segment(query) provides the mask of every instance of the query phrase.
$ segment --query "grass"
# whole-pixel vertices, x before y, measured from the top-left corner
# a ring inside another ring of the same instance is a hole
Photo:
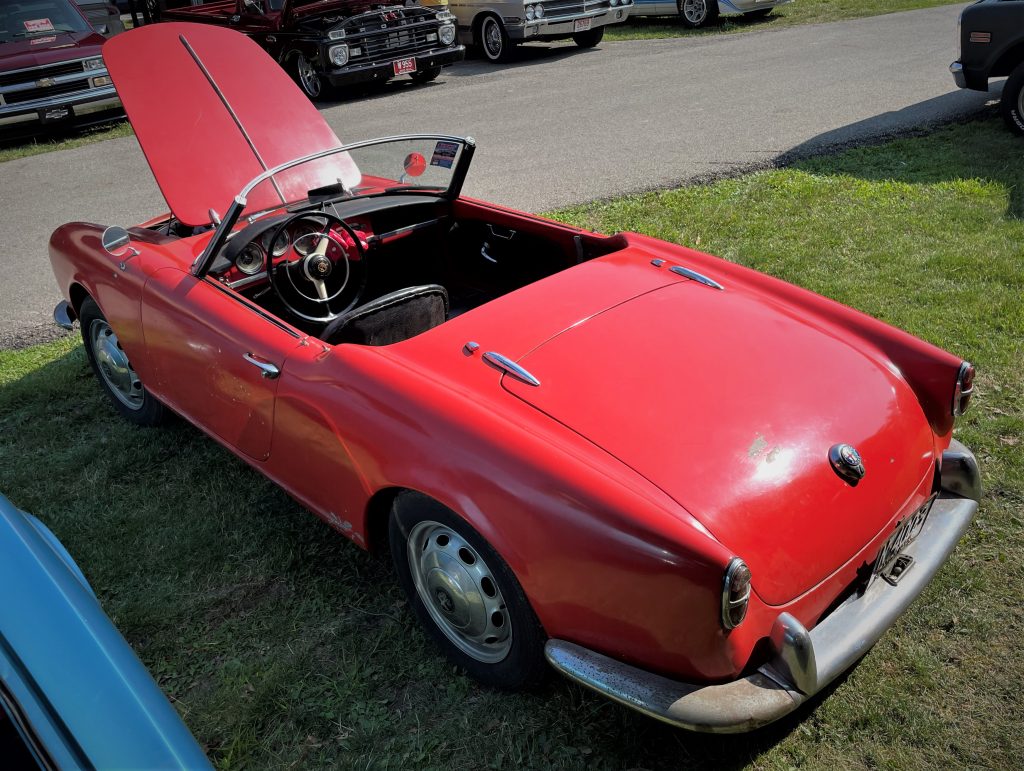
[[[780,28],[804,24],[830,22],[957,3],[962,0],[796,0],[792,3],[776,8],[767,18],[749,19],[741,15],[722,16],[716,23],[696,30],[684,27],[677,16],[656,17],[632,16],[625,22],[606,27],[605,41],[637,40],[727,33]]]
[[[218,767],[513,768],[815,768],[1021,767],[1023,597],[1024,439],[1024,250],[1024,160],[1017,140],[993,119],[713,184],[625,198],[555,213],[562,219],[607,231],[631,229],[703,248],[859,307],[976,362],[980,370],[973,410],[959,423],[957,435],[977,452],[987,489],[977,520],[930,588],[826,699],[757,734],[730,738],[690,735],[653,722],[556,678],[536,693],[505,695],[479,687],[444,664],[412,620],[386,560],[361,552],[198,431],[180,422],[162,430],[138,430],[117,419],[93,380],[78,341],[70,338],[27,350],[0,352],[0,491],[50,525],[80,563],[103,603]]]
[[[110,139],[133,135],[133,130],[128,122],[122,120],[111,125],[107,124],[99,127],[51,135],[41,135],[21,140],[8,140],[0,145],[0,163],[54,151],[69,149]]]

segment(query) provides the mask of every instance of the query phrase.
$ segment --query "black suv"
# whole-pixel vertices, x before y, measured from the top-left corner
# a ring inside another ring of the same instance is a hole
[[[1001,112],[1009,127],[1018,134],[1024,135],[1024,0],[980,0],[962,11],[958,23],[958,41],[960,57],[949,66],[958,87],[987,91],[989,79],[1010,75],[1003,88],[1001,100]]]

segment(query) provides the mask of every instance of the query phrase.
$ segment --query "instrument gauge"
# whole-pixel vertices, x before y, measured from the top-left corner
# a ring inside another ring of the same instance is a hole
[[[265,253],[261,247],[255,243],[249,243],[235,259],[235,265],[239,271],[248,276],[254,275],[262,271],[265,266]]]
[[[305,257],[315,249],[318,244],[320,239],[313,236],[321,232],[321,229],[312,223],[306,222],[300,222],[291,228],[291,240],[295,250],[301,256]]]
[[[265,252],[269,253],[274,258],[278,258],[284,255],[289,247],[290,241],[289,235],[286,230],[282,230],[272,245],[271,240],[273,236],[273,229],[264,234],[261,239],[261,243]]]

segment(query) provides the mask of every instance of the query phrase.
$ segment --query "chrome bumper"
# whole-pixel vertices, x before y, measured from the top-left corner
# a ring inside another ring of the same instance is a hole
[[[64,329],[69,330],[73,330],[74,312],[67,301],[62,301],[54,308],[53,315],[54,321],[56,325]]]
[[[958,61],[955,61],[948,67],[953,77],[956,85],[960,88],[967,88],[966,77],[965,77],[962,64]]]
[[[864,655],[925,588],[965,532],[977,509],[981,491],[977,465],[972,453],[955,439],[943,457],[942,492],[935,502],[922,532],[904,552],[916,560],[896,587],[876,578],[863,595],[851,597],[809,632],[787,612],[778,616],[771,635],[776,654],[773,660],[745,678],[719,685],[689,684],[653,674],[566,641],[550,639],[544,650],[549,663],[563,674],[617,702],[675,726],[702,732],[734,733],[752,730],[781,718],[822,689]]]
[[[634,9],[633,2],[629,4],[589,11],[566,16],[547,18],[532,21],[504,18],[507,34],[511,40],[526,40],[537,37],[567,35],[574,35],[574,25],[577,20],[588,18],[592,19],[591,29],[625,21]]]
[[[0,126],[4,126],[27,123],[43,123],[39,113],[49,108],[66,107],[70,110],[68,121],[96,113],[116,110],[122,105],[113,86],[111,85],[58,96],[50,96],[30,101],[0,106]]]

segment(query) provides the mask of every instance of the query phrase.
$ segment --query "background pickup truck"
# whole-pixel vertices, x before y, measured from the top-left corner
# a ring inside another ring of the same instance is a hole
[[[198,22],[230,27],[251,37],[282,65],[311,99],[332,98],[339,86],[375,81],[382,82],[398,75],[409,74],[414,81],[425,82],[436,79],[442,67],[464,59],[465,48],[457,43],[454,18],[448,11],[368,0],[223,0],[216,2],[162,11],[161,20]]]
[[[959,18],[958,31],[959,58],[949,66],[957,86],[987,92],[989,79],[1010,76],[1002,88],[1001,111],[1007,124],[1014,132],[1024,135],[1024,0],[981,0],[964,9]]]

